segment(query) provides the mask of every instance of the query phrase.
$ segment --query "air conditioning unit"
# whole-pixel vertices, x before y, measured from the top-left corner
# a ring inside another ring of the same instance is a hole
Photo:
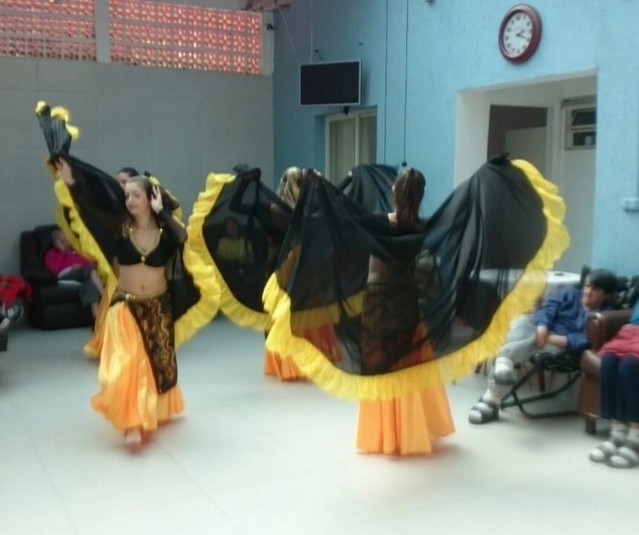
[[[597,133],[597,112],[596,105],[592,104],[579,104],[565,107],[565,119],[566,117],[565,130],[566,135],[565,142],[566,149],[592,149],[596,147]]]
[[[273,11],[279,8],[287,6],[292,4],[296,0],[249,0],[247,4],[245,9],[255,11]]]

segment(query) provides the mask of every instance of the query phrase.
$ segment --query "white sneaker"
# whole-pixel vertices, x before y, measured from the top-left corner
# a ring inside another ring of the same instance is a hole
[[[5,316],[13,322],[18,321],[22,316],[24,312],[24,307],[19,304],[15,304],[8,308],[10,309],[5,310]]]
[[[23,315],[24,311],[24,306],[17,304],[15,304],[8,308],[2,307],[2,314],[3,318],[0,322],[0,332],[6,331],[9,327],[20,319]]]

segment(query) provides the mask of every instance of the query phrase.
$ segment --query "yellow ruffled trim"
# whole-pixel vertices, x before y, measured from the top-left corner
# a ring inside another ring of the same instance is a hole
[[[78,238],[75,234],[71,229],[69,223],[64,214],[64,208],[61,204],[57,204],[55,212],[54,219],[57,225],[62,231],[69,242],[69,243],[74,250],[83,254],[81,250],[80,245]]]
[[[199,194],[192,211],[187,229],[188,235],[188,241],[195,252],[212,268],[221,291],[220,308],[224,314],[237,324],[244,327],[249,327],[259,330],[266,330],[270,324],[269,316],[264,312],[258,312],[247,307],[237,300],[229,288],[206,245],[203,233],[203,229],[206,218],[210,213],[224,186],[236,179],[234,174],[220,174],[210,173],[207,178],[205,190]]]
[[[332,365],[316,347],[305,339],[293,335],[291,330],[290,297],[278,286],[276,274],[271,276],[264,291],[264,299],[273,321],[266,343],[268,350],[290,355],[304,374],[322,388],[339,397],[356,400],[401,398],[421,389],[450,382],[470,373],[476,364],[494,356],[505,341],[512,320],[533,309],[546,284],[547,272],[568,246],[570,241],[567,229],[564,225],[565,205],[556,186],[545,179],[534,166],[524,160],[513,160],[511,164],[523,171],[542,200],[547,229],[543,244],[528,264],[524,272],[492,318],[488,327],[480,337],[460,349],[435,360],[386,374],[374,376],[360,376],[346,373]]]
[[[183,262],[200,294],[198,302],[187,310],[175,323],[175,340],[176,348],[190,338],[203,326],[212,320],[219,310],[220,298],[220,290],[212,268],[205,264],[189,244],[187,239],[183,253]],[[55,166],[48,162],[47,166],[55,178],[54,191],[60,205],[58,224],[69,232],[68,236],[74,236],[74,247],[84,255],[96,262],[98,272],[105,283],[105,288],[111,293],[117,286],[117,279],[109,259],[105,258],[100,247],[82,220],[67,185],[62,180]],[[71,138],[75,140],[79,137],[79,129],[69,124],[70,114],[66,108],[58,106],[51,109],[51,117],[63,120]],[[41,100],[36,107],[36,114],[40,116],[47,104]],[[70,225],[61,212],[63,206],[70,209]],[[181,207],[171,213],[181,225]],[[160,185],[159,179],[150,176],[150,181],[154,184]],[[166,189],[167,194],[174,199],[173,194]]]
[[[68,110],[60,105],[55,107],[51,108],[50,114],[53,119],[61,119],[65,124],[65,128],[69,134],[72,140],[76,140],[80,137],[80,132],[78,128],[70,124],[69,125],[70,115]],[[44,101],[38,101],[36,105],[35,112],[36,116],[41,116],[44,110],[49,105]]]
[[[175,343],[177,348],[192,336],[202,327],[212,320],[219,310],[220,298],[219,286],[211,267],[206,265],[189,244],[188,239],[184,246],[183,257],[184,264],[200,293],[200,299],[175,322]],[[90,232],[85,226],[74,205],[68,188],[65,183],[58,179],[53,186],[59,202],[64,206],[70,206],[71,226],[71,231],[79,237],[79,252],[96,261],[98,271],[106,286],[111,289],[117,287],[117,278],[111,265],[104,256],[102,251]]]
[[[213,269],[210,265],[206,264],[193,247],[188,237],[183,249],[183,259],[184,265],[192,277],[194,285],[199,289],[200,299],[181,316],[175,323],[175,342],[178,347],[214,318],[220,307],[221,290]]]
[[[69,208],[70,220],[70,230],[76,237],[79,244],[78,251],[88,258],[95,261],[97,270],[105,285],[112,287],[117,286],[117,278],[113,270],[111,263],[106,258],[98,244],[91,233],[86,227],[77,210],[67,185],[58,177],[54,183],[54,191],[59,203],[63,206]]]

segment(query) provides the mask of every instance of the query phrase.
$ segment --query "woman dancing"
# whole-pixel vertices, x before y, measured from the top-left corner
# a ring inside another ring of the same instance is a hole
[[[443,385],[470,372],[476,364],[492,356],[504,339],[511,320],[531,307],[544,288],[546,272],[568,244],[568,234],[562,223],[564,204],[555,187],[543,179],[530,163],[497,158],[488,162],[468,180],[457,187],[428,221],[421,222],[417,215],[426,184],[421,173],[409,167],[400,173],[394,185],[394,213],[381,215],[372,214],[316,174],[308,174],[283,246],[279,263],[264,292],[265,307],[272,319],[266,346],[271,350],[291,355],[305,376],[332,394],[361,402],[356,445],[361,452],[402,455],[431,453],[433,440],[453,432],[453,425]],[[468,310],[475,311],[488,289],[496,298],[484,312],[490,317],[479,329],[470,328]],[[334,335],[331,344],[319,344],[310,334],[316,326],[327,326]]]
[[[78,235],[81,245],[117,283],[105,319],[103,336],[100,346],[99,391],[91,400],[94,409],[103,414],[114,427],[124,433],[125,443],[136,449],[143,443],[147,443],[158,426],[184,410],[183,396],[178,381],[176,347],[212,319],[219,307],[219,290],[212,272],[188,247],[186,230],[170,211],[175,208],[171,198],[147,176],[129,177],[123,189],[114,178],[69,154],[71,130],[67,124],[68,113],[55,112],[43,103],[38,105],[37,112],[51,153],[49,161],[56,174],[55,190],[62,205],[70,207],[71,228]]]

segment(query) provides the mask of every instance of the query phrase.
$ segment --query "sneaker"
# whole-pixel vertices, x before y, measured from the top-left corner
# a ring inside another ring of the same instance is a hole
[[[6,331],[11,325],[20,320],[24,313],[24,306],[17,304],[15,304],[8,308],[8,309],[3,306],[2,310],[2,314],[3,318],[0,322],[0,332]]]
[[[15,304],[6,309],[4,314],[6,318],[10,319],[11,322],[15,322],[19,320],[23,315],[24,311],[24,307],[19,304]]]

